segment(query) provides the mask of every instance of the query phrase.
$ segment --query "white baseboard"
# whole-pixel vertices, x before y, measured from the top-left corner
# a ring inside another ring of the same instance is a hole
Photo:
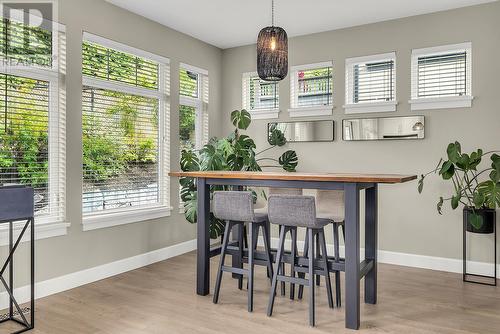
[[[456,259],[421,255],[388,251],[382,250],[378,250],[378,259],[379,263],[383,263],[410,267],[457,273],[462,273],[463,266],[462,259]],[[472,261],[468,261],[467,264],[469,273],[492,276],[494,273],[492,263],[488,263]],[[271,243],[272,247],[277,247],[278,243],[278,238],[271,238]],[[327,244],[327,250],[331,255],[334,250],[332,244]],[[297,247],[302,250],[304,246],[304,241],[298,241]],[[288,238],[285,242],[285,248],[290,249],[290,241]],[[344,256],[344,246],[339,246],[341,256]],[[360,252],[361,260],[364,260],[364,248],[362,248]],[[500,266],[497,266],[497,277],[500,277]],[[259,239],[259,246],[263,246],[263,241],[261,236]]]
[[[36,283],[35,288],[35,298],[40,298],[84,285],[132,270],[174,257],[192,251],[196,249],[196,239],[192,240],[146,253],[120,260],[55,278]],[[28,285],[14,289],[14,294],[19,303],[23,303],[29,301],[30,295],[30,290]],[[0,294],[0,309],[8,308],[8,295],[5,291]]]

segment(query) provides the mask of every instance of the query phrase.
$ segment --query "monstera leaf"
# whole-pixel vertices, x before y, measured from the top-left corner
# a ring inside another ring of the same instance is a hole
[[[274,124],[270,125],[269,132],[269,136],[268,141],[270,145],[277,146],[281,147],[281,146],[285,145],[287,141],[283,132],[279,129],[278,130],[277,126],[275,122]]]
[[[194,151],[182,150],[181,154],[180,165],[182,171],[199,171],[200,167],[200,163],[198,157]]]
[[[221,152],[216,149],[212,144],[206,144],[201,151],[202,160],[201,162],[201,166],[203,170],[223,170],[227,169],[227,165]]]
[[[243,109],[244,110],[234,110],[231,114],[231,120],[233,124],[237,129],[246,130],[249,126],[251,122],[251,115],[247,111]]]
[[[490,180],[482,182],[478,185],[477,190],[484,198],[484,203],[483,205],[491,209],[495,209],[497,205],[500,206],[500,182],[494,182]]]
[[[287,150],[289,151],[284,152],[280,158],[278,159],[279,163],[283,168],[285,170],[291,172],[296,172],[295,168],[297,167],[298,163],[298,158],[295,151],[291,150]]]

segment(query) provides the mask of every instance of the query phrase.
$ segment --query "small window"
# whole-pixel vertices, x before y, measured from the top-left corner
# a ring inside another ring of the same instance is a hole
[[[396,107],[397,103],[396,98],[395,81],[396,77],[395,70],[395,52],[390,53],[346,59],[346,105],[344,106],[346,113],[385,112],[389,112],[396,111]]]
[[[258,77],[257,73],[243,73],[242,92],[242,108],[250,112],[253,118],[256,119],[277,118],[279,113],[279,88],[278,83],[265,81]]]
[[[332,93],[333,89],[332,78],[332,62],[325,62],[323,63],[311,64],[291,67],[291,86],[290,90],[291,98],[291,103],[290,116],[295,117],[325,115],[332,115]]]
[[[180,95],[192,98],[199,98],[199,84],[198,86],[199,78],[199,74],[193,71],[181,68],[180,71]]]
[[[465,107],[470,107],[472,103],[471,84],[471,43],[465,43],[461,44],[412,50],[412,96],[410,101],[412,110]]]

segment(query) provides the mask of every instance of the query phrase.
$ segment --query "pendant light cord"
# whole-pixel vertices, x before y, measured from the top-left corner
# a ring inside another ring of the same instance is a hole
[[[274,0],[272,0],[272,26],[274,26]]]

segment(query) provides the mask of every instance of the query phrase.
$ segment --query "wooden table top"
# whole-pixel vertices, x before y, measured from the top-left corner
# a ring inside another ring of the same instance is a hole
[[[260,172],[238,171],[198,171],[196,172],[170,172],[169,175],[175,177],[213,178],[222,179],[241,179],[264,180],[308,181],[341,182],[366,183],[382,183],[391,184],[408,182],[417,178],[417,175],[383,174],[367,174],[345,173],[315,173],[293,172]]]

